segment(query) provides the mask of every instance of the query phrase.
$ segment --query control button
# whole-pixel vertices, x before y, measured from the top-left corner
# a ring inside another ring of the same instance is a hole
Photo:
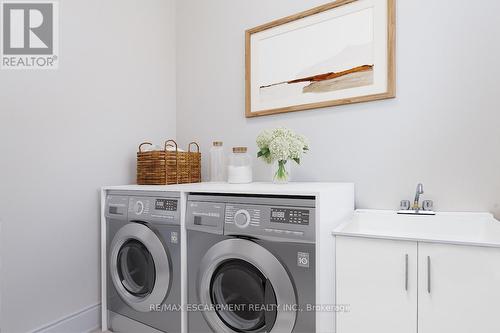
[[[134,210],[136,214],[136,215],[140,215],[142,214],[144,210],[144,206],[143,202],[139,201],[137,201],[135,205]]]
[[[249,212],[245,210],[240,210],[235,213],[234,220],[235,224],[240,228],[245,228],[250,224],[251,218]]]

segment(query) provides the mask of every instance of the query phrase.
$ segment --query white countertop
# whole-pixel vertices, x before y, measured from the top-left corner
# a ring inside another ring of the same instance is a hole
[[[138,185],[112,186],[106,186],[101,189],[106,190],[122,190],[145,191],[190,192],[215,193],[253,194],[284,195],[308,195],[315,196],[325,192],[328,192],[347,187],[353,188],[354,184],[350,183],[300,182],[291,182],[287,184],[262,183],[238,184],[234,184],[209,182],[198,183],[160,186]]]
[[[492,214],[486,213],[443,213],[439,212],[434,216],[397,215],[395,211],[367,210],[357,210],[351,219],[343,223],[332,232],[334,236],[346,236],[402,240],[441,243],[477,246],[500,247],[500,223]]]

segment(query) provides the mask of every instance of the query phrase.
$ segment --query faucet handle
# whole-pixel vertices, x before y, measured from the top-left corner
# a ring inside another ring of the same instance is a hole
[[[433,201],[431,200],[424,200],[422,203],[422,209],[425,211],[432,211],[433,209]]]
[[[400,203],[400,210],[410,210],[411,208],[411,204],[410,200],[402,200]]]

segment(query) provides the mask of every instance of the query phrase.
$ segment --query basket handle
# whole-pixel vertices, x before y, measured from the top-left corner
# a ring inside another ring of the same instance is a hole
[[[192,152],[191,150],[191,146],[194,145],[196,146],[197,150],[196,152],[198,153],[200,152],[200,148],[198,144],[199,143],[193,142],[191,142],[188,146],[188,152]]]
[[[139,153],[142,153],[142,148],[144,145],[148,145],[152,146],[152,143],[148,142],[145,142],[140,144],[138,150],[139,148]]]
[[[176,141],[171,139],[172,140],[167,140],[165,143],[164,150],[165,148],[165,153],[167,153],[167,147],[174,147],[175,149],[175,157],[176,155],[175,161],[176,179],[176,184],[180,183],[179,182],[179,178],[178,161],[178,146]],[[166,173],[166,177],[168,180],[168,176]],[[167,154],[164,155],[167,156]]]
[[[171,140],[167,140],[164,147],[165,151],[167,151],[167,147],[174,147],[176,152],[178,152],[178,146],[176,142],[177,141]]]

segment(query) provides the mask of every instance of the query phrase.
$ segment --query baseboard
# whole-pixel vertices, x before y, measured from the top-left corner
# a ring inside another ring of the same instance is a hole
[[[100,326],[101,308],[101,304],[99,303],[64,317],[54,322],[33,331],[31,333],[88,333],[97,330]]]

